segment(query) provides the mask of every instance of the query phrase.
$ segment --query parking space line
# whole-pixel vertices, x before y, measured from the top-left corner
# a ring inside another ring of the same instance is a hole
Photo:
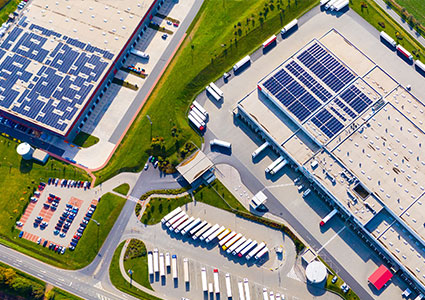
[[[318,255],[319,253],[319,252],[325,248],[329,243],[343,231],[346,227],[345,225],[344,227],[343,227],[336,233],[324,244],[322,246],[317,252]]]

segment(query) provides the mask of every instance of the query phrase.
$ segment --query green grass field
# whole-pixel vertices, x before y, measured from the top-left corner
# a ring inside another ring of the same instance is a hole
[[[407,11],[413,15],[421,24],[425,26],[425,4],[423,0],[396,0],[397,3],[403,7],[407,9]]]
[[[47,298],[47,300],[83,300],[83,299],[67,292],[58,288],[54,287]],[[49,298],[50,297],[52,298]]]
[[[148,294],[130,285],[122,276],[119,267],[119,260],[120,254],[125,242],[122,242],[117,248],[114,253],[109,269],[109,273],[110,279],[112,283],[115,287],[121,291],[143,300],[162,300],[158,298]]]
[[[85,148],[91,147],[99,142],[99,138],[96,137],[81,131],[77,135],[74,139],[72,143],[80,147]]]
[[[149,278],[148,272],[147,257],[147,251],[143,241],[132,239],[129,244],[124,258],[124,267],[126,271],[131,269],[133,273],[131,278],[136,282],[149,289],[153,290],[150,283]]]
[[[202,188],[194,194],[196,200],[216,207],[224,210],[231,211],[234,209],[245,212],[249,212],[245,208],[228,190],[219,180],[215,180],[210,186],[206,186]]]
[[[200,91],[211,81],[220,76],[242,57],[251,52],[270,36],[278,31],[282,26],[310,9],[319,0],[290,1],[291,5],[288,8],[288,0],[275,0],[272,6],[270,0],[218,1],[205,1],[195,20],[188,31],[189,33],[173,60],[156,86],[148,101],[136,119],[106,167],[96,172],[97,183],[104,181],[118,173],[126,171],[135,172],[141,170],[149,154],[150,148],[150,124],[145,115],[149,115],[152,121],[152,131],[153,137],[159,136],[164,138],[164,146],[159,155],[168,157],[171,163],[179,162],[178,151],[189,139],[200,146],[201,138],[189,127],[186,115],[189,104]],[[263,6],[267,2],[267,9]],[[284,7],[284,14],[280,11]]]
[[[346,293],[342,292],[341,287],[340,289],[341,285],[345,282],[340,278],[338,276],[338,280],[334,283],[332,283],[332,279],[335,275],[329,274],[326,281],[326,286],[325,284],[326,289],[333,291],[341,296],[343,299],[348,300],[360,300],[360,299],[351,289]]]
[[[402,28],[388,15],[372,0],[350,0],[350,7],[353,9],[368,22],[373,26],[380,31],[384,31],[391,36],[395,40],[410,52],[411,52],[415,59],[419,59],[425,63],[425,48],[423,47],[411,36]],[[362,8],[362,3],[366,4],[368,8]],[[399,38],[396,37],[396,32],[400,33]],[[386,27],[384,29],[380,23]],[[418,53],[418,56],[413,54]]]
[[[122,195],[126,196],[128,194],[130,187],[127,183],[124,183],[117,187],[112,190]]]
[[[176,208],[192,201],[191,197],[189,196],[185,196],[178,198],[153,198],[148,201],[150,202],[146,204],[146,208],[142,216],[141,221],[143,224],[152,225],[159,223],[164,216]]]
[[[0,24],[2,24],[6,21],[7,21],[10,14],[14,11],[15,11],[18,5],[21,1],[22,0],[9,0],[11,1],[5,0],[0,0]]]

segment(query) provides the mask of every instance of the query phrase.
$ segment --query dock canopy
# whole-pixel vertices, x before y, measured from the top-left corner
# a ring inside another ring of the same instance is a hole
[[[212,168],[213,164],[202,151],[198,150],[176,167],[178,172],[182,175],[189,184],[191,184],[206,172]]]
[[[373,274],[369,276],[368,281],[372,284],[379,290],[393,277],[393,275],[390,270],[389,270],[383,265],[381,265]]]

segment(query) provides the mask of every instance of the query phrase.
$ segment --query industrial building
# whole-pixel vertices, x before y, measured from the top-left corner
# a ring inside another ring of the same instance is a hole
[[[397,273],[419,291],[425,291],[425,229],[423,208],[425,188],[422,179],[425,174],[425,159],[422,148],[425,144],[425,105],[415,97],[336,30],[332,29],[321,37],[310,42],[258,82],[257,88],[238,102],[235,113],[266,141],[270,144],[277,153],[289,159],[293,167],[302,172],[311,183],[313,188],[333,207],[337,207],[341,215],[378,254],[385,259],[392,272]]]
[[[68,137],[80,129],[111,83],[114,76],[128,56],[131,49],[140,39],[157,9],[162,5],[164,0],[137,1],[129,0],[116,1],[102,0],[33,0],[22,10],[14,21],[10,21],[7,31],[2,33],[0,44],[0,116],[38,131]]]

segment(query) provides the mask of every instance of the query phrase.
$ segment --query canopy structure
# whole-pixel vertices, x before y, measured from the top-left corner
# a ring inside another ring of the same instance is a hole
[[[177,171],[185,178],[187,182],[191,184],[202,175],[213,167],[213,164],[202,151],[198,150],[184,161],[180,165],[176,167]]]
[[[390,270],[389,270],[383,265],[381,265],[373,274],[369,276],[368,281],[372,284],[379,290],[393,277],[393,275]]]

